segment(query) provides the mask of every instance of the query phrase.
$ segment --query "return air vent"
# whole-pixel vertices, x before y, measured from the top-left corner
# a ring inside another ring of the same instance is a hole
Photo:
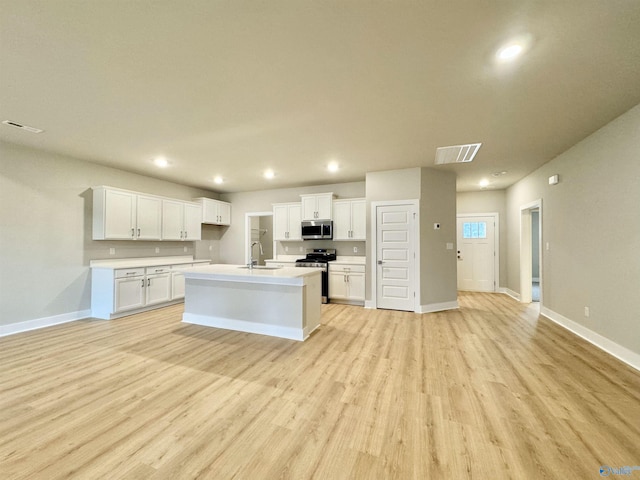
[[[20,124],[16,122],[8,121],[10,120],[8,120],[2,121],[2,125],[3,124],[17,128],[34,133],[41,133],[44,131],[41,129],[39,129],[32,127]]]
[[[436,155],[435,164],[464,163],[472,161],[481,145],[481,143],[473,143],[475,144],[470,144],[451,146],[437,148]]]

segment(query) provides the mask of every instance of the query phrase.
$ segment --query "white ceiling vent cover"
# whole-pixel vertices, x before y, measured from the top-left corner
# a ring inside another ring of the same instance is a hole
[[[464,163],[472,161],[481,145],[481,143],[472,143],[474,144],[470,144],[442,147],[437,147],[436,154],[435,164]]]
[[[32,127],[8,120],[2,121],[2,125],[3,124],[17,128],[28,131],[32,133],[42,133],[43,131],[42,129],[38,129],[34,127]]]

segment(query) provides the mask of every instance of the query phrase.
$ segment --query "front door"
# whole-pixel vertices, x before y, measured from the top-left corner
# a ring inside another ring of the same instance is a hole
[[[495,220],[493,216],[457,216],[457,290],[490,292],[495,291]]]
[[[412,204],[377,206],[376,211],[376,304],[378,308],[411,311],[415,310],[414,266],[415,262],[414,234],[415,208]]]

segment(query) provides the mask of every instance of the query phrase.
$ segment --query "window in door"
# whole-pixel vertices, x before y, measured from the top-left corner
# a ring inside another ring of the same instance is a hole
[[[464,222],[463,227],[463,239],[483,239],[487,238],[486,222]]]

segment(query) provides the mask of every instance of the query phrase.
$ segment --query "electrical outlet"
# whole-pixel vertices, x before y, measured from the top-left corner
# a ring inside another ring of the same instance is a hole
[[[155,253],[160,253],[160,248],[158,247],[155,248]]]
[[[299,252],[303,252],[303,248],[301,245],[299,248]]]
[[[186,254],[188,250],[188,248],[186,246],[183,248],[183,250]]]
[[[548,251],[550,250],[550,246],[549,242],[546,242],[546,250]]]
[[[446,242],[446,249],[449,250],[453,250],[453,243],[448,242],[447,244]]]
[[[284,248],[286,254],[288,251],[288,246],[286,246]]]
[[[358,248],[359,247],[355,246],[353,248],[353,253],[358,253]]]
[[[111,255],[115,255],[116,252],[115,248],[110,248],[109,250],[109,254]]]
[[[208,245],[210,246],[208,248],[210,252],[213,250],[212,245]]]
[[[590,310],[588,306],[585,306],[584,309],[584,315],[585,317],[589,317],[590,315]]]

